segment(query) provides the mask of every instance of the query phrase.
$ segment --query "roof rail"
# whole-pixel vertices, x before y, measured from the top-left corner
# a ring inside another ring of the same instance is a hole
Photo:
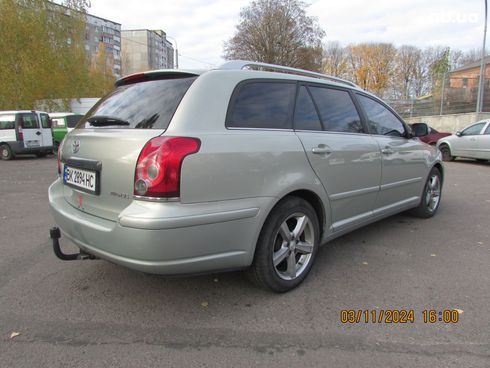
[[[218,69],[221,70],[233,70],[249,68],[259,68],[268,69],[272,71],[280,72],[299,75],[316,78],[324,79],[348,85],[354,87],[361,88],[354,83],[340,78],[319,73],[296,68],[289,67],[278,65],[259,62],[248,61],[240,60],[233,60],[225,63],[221,65]]]

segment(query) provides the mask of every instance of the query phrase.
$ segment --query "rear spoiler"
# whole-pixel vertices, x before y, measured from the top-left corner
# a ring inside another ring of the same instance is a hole
[[[157,80],[172,79],[176,79],[192,77],[198,76],[203,73],[200,71],[194,71],[178,70],[171,69],[167,70],[159,70],[137,73],[126,76],[119,79],[115,82],[115,87],[117,87],[142,82]]]

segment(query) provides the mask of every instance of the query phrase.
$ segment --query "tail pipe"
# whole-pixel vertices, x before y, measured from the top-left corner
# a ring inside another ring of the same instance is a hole
[[[53,249],[56,256],[60,259],[65,261],[80,260],[93,260],[98,258],[90,254],[80,251],[79,253],[67,254],[62,252],[59,242],[61,235],[60,229],[58,227],[54,227],[50,229],[50,237],[52,241]]]

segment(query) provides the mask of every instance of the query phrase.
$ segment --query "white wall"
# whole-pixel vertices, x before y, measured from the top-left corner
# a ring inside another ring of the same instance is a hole
[[[426,116],[407,118],[403,119],[409,124],[422,122],[426,123],[430,126],[439,131],[443,132],[447,132],[454,133],[459,130],[461,130],[467,126],[473,123],[483,119],[490,119],[490,113],[483,113],[479,114],[473,113],[466,113],[462,114],[452,114],[444,115]]]

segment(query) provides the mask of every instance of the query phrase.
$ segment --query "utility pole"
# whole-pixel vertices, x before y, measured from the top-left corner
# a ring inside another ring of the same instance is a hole
[[[480,71],[478,94],[476,113],[479,114],[482,112],[483,105],[484,83],[486,65],[485,60],[486,33],[487,31],[487,0],[483,0],[485,1],[485,13],[483,43],[481,58]]]
[[[440,114],[441,116],[443,112],[444,96],[445,85],[446,77],[446,71],[443,75],[442,85],[441,92],[440,112]]]

